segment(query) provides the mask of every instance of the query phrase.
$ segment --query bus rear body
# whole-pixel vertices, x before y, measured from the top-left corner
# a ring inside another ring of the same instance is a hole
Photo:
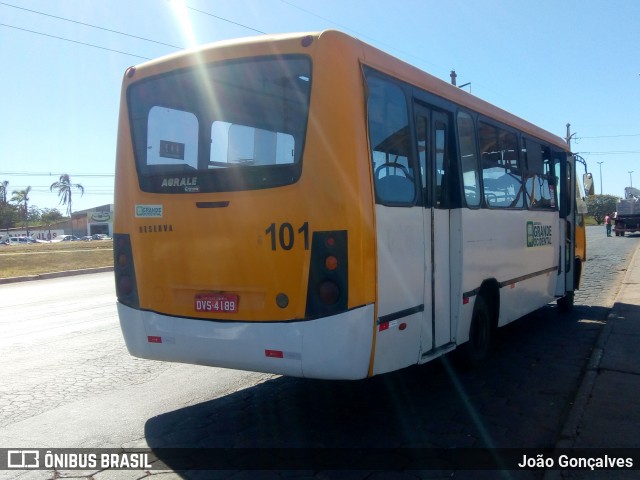
[[[302,376],[345,378],[367,377],[372,347],[375,287],[373,211],[360,209],[372,199],[367,163],[354,160],[367,157],[367,145],[355,140],[365,137],[363,85],[351,71],[355,66],[335,55],[338,39],[304,46],[300,37],[277,37],[268,42],[254,41],[202,50],[196,55],[184,55],[129,70],[124,82],[121,111],[116,193],[116,280],[118,284],[120,320],[130,352],[142,357]]]
[[[477,297],[482,296],[501,326],[568,292],[563,267],[574,254],[563,248],[568,238],[552,186],[542,196],[554,196],[543,210],[530,209],[523,193],[521,202],[509,210],[466,198],[462,184],[467,172],[454,162],[462,148],[457,139],[467,111],[477,126],[492,115],[536,139],[536,152],[543,141],[564,161],[535,157],[535,161],[566,176],[569,160],[556,138],[337,31],[310,35],[288,35],[221,43],[133,67],[125,73],[120,110],[115,191],[114,260],[120,322],[129,353],[145,358],[317,378],[357,379],[428,361],[469,340]],[[414,189],[405,190],[408,180],[400,180],[401,158]],[[423,160],[418,145],[421,130],[429,146]],[[427,91],[440,89],[452,97],[446,100]],[[476,186],[488,188],[488,176]]]

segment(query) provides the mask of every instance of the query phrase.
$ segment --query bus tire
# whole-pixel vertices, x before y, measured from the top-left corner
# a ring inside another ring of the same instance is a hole
[[[486,361],[490,354],[493,346],[495,334],[495,327],[493,317],[484,297],[480,295],[475,302],[469,334],[469,339],[465,344],[465,358],[470,367],[477,367]]]
[[[574,304],[574,298],[575,296],[573,291],[571,292],[567,292],[565,296],[558,299],[557,303],[560,313],[568,313],[572,311]]]

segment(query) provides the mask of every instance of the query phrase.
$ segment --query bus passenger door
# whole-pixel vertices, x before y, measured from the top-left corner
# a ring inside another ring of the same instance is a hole
[[[554,152],[556,173],[558,180],[559,214],[560,212],[559,245],[558,259],[559,265],[558,274],[559,276],[555,293],[557,297],[563,297],[569,292],[573,292],[576,286],[575,281],[574,263],[575,255],[575,232],[576,210],[575,200],[576,196],[575,165],[573,157],[562,152]]]
[[[405,93],[395,84],[373,74],[366,79],[369,91],[368,106],[368,120],[373,179],[375,192],[375,219],[377,262],[377,317],[375,321],[376,333],[371,375],[385,373],[418,363],[420,358],[420,339],[424,310],[424,231],[418,166],[414,150],[412,124]]]
[[[422,187],[425,249],[424,313],[421,336],[421,359],[426,360],[440,348],[451,342],[452,334],[450,295],[450,219],[449,184],[451,151],[450,138],[451,131],[449,116],[442,112],[430,109],[422,105],[415,105],[415,120]]]

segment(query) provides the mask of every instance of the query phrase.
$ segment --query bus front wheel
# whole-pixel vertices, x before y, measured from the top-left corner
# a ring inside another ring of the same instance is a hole
[[[567,292],[565,296],[558,299],[557,302],[558,307],[561,313],[567,313],[572,311],[574,304],[574,300],[575,296],[573,291]]]
[[[475,367],[480,365],[489,357],[493,344],[495,333],[493,318],[485,299],[480,295],[475,302],[473,314],[469,334],[469,339],[465,346],[466,359],[471,367]]]

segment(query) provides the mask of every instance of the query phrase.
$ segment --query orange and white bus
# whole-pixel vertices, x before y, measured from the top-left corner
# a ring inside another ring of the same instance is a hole
[[[562,139],[343,33],[327,31],[321,33],[267,36],[217,43],[132,67],[124,74],[118,134],[114,237],[115,271],[120,322],[129,353],[139,357],[315,378],[358,379],[426,362],[463,345],[473,363],[487,356],[495,329],[557,299],[569,307],[579,282],[584,243],[576,252],[576,220],[577,190],[575,160]]]

